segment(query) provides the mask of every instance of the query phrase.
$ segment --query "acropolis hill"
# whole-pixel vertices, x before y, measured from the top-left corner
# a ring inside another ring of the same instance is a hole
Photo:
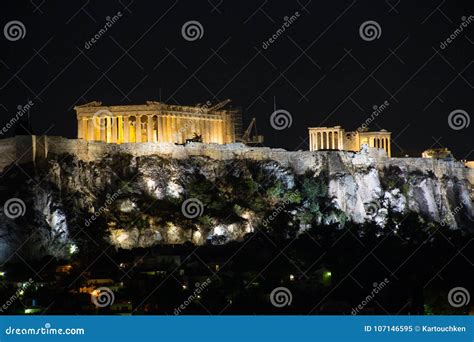
[[[37,235],[29,249],[33,257],[46,253],[60,257],[74,232],[83,228],[85,223],[98,225],[106,232],[111,244],[121,248],[148,247],[158,244],[192,242],[199,245],[211,240],[217,244],[240,239],[268,222],[268,216],[279,207],[291,221],[287,227],[299,232],[315,225],[342,227],[348,222],[359,224],[374,224],[382,228],[394,220],[402,220],[409,214],[417,215],[425,222],[453,228],[473,230],[474,210],[472,196],[474,170],[457,161],[431,158],[388,158],[389,133],[385,131],[362,134],[344,132],[339,126],[311,130],[311,151],[288,151],[276,148],[254,147],[238,142],[240,134],[235,134],[232,142],[225,143],[224,124],[215,117],[208,119],[219,124],[200,123],[188,124],[191,129],[178,131],[182,143],[159,142],[160,123],[168,124],[168,119],[151,114],[154,121],[143,120],[144,131],[136,129],[126,137],[122,126],[122,133],[107,125],[87,126],[100,141],[49,136],[19,136],[0,140],[0,164],[2,199],[21,198],[26,204],[26,215],[14,221],[0,213],[0,232],[14,231]],[[202,202],[204,220],[191,220],[183,216],[179,204],[190,198],[195,198]],[[0,233],[0,248],[7,254],[22,238]],[[210,142],[184,142],[193,132],[193,128],[204,128],[199,133],[205,141],[209,135]],[[344,146],[346,134],[351,144],[364,142],[359,152],[334,149]],[[110,135],[103,131],[118,134],[113,136],[134,141],[109,141]],[[138,134],[143,139],[152,142],[136,142]]]

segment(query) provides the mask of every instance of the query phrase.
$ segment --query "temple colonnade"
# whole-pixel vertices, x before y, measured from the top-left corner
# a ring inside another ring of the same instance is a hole
[[[328,150],[326,149],[335,150],[343,150],[343,138],[344,131],[337,127],[332,128],[322,127],[317,128],[310,128],[309,133],[310,146],[310,150],[322,150],[320,149]]]

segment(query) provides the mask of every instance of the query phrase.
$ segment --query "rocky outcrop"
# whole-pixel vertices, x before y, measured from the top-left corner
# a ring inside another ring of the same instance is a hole
[[[274,229],[286,236],[294,236],[306,229],[320,225],[331,225],[339,229],[349,222],[376,225],[383,229],[388,225],[394,225],[408,213],[416,213],[428,223],[448,226],[454,229],[472,229],[474,212],[466,169],[461,163],[413,158],[388,158],[378,150],[364,150],[359,153],[345,152],[290,152],[279,149],[251,148],[237,144],[227,145],[190,144],[186,146],[167,144],[137,144],[140,154],[130,144],[105,146],[103,150],[95,154],[55,153],[72,148],[70,143],[68,148],[50,147],[41,159],[5,167],[1,180],[2,204],[15,197],[25,204],[24,214],[13,218],[4,211],[0,216],[0,260],[4,261],[17,251],[23,257],[39,257],[45,255],[66,257],[85,244],[100,240],[121,248],[150,247],[160,244],[191,242],[197,244],[211,243],[220,244],[240,239],[257,229]]]

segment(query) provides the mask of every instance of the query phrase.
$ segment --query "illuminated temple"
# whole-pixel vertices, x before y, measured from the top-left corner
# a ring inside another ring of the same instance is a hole
[[[75,107],[78,125],[78,138],[88,141],[100,141],[110,143],[159,142],[184,143],[188,140],[198,137],[203,143],[217,143],[222,144],[236,142],[241,134],[242,117],[239,111],[221,109],[231,101],[227,100],[211,107],[209,104],[193,106],[186,106],[170,105],[154,101],[148,101],[143,105],[102,106],[101,102],[93,102]]]
[[[379,131],[358,130],[353,132],[347,132],[340,126],[335,126],[333,127],[309,127],[309,147],[310,151],[325,150],[342,150],[358,152],[362,147],[362,145],[366,145],[372,147],[384,149],[389,157],[391,156],[391,140],[390,142],[391,133],[383,129]]]

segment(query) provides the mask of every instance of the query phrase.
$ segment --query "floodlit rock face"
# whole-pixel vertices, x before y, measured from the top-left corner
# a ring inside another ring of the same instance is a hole
[[[105,242],[119,248],[153,247],[159,244],[179,244],[187,241],[197,244],[211,243],[218,244],[243,239],[245,235],[259,229],[273,229],[285,236],[295,236],[306,229],[320,225],[333,225],[335,230],[343,228],[348,222],[377,225],[382,229],[388,225],[395,226],[407,213],[417,213],[426,221],[457,229],[472,229],[474,214],[469,177],[471,171],[459,163],[415,158],[388,158],[379,150],[364,150],[359,153],[345,152],[290,152],[279,149],[251,148],[239,144],[223,145],[192,144],[185,146],[166,144],[137,144],[137,151],[131,144],[112,146],[68,142],[62,147],[49,145],[47,153],[36,151],[35,163],[26,161],[18,166],[4,165],[1,181],[2,204],[13,198],[21,199],[25,205],[24,215],[12,219],[4,211],[0,216],[0,260],[4,261],[16,251],[25,259],[44,256],[68,257],[73,243],[83,249],[88,243]]]

